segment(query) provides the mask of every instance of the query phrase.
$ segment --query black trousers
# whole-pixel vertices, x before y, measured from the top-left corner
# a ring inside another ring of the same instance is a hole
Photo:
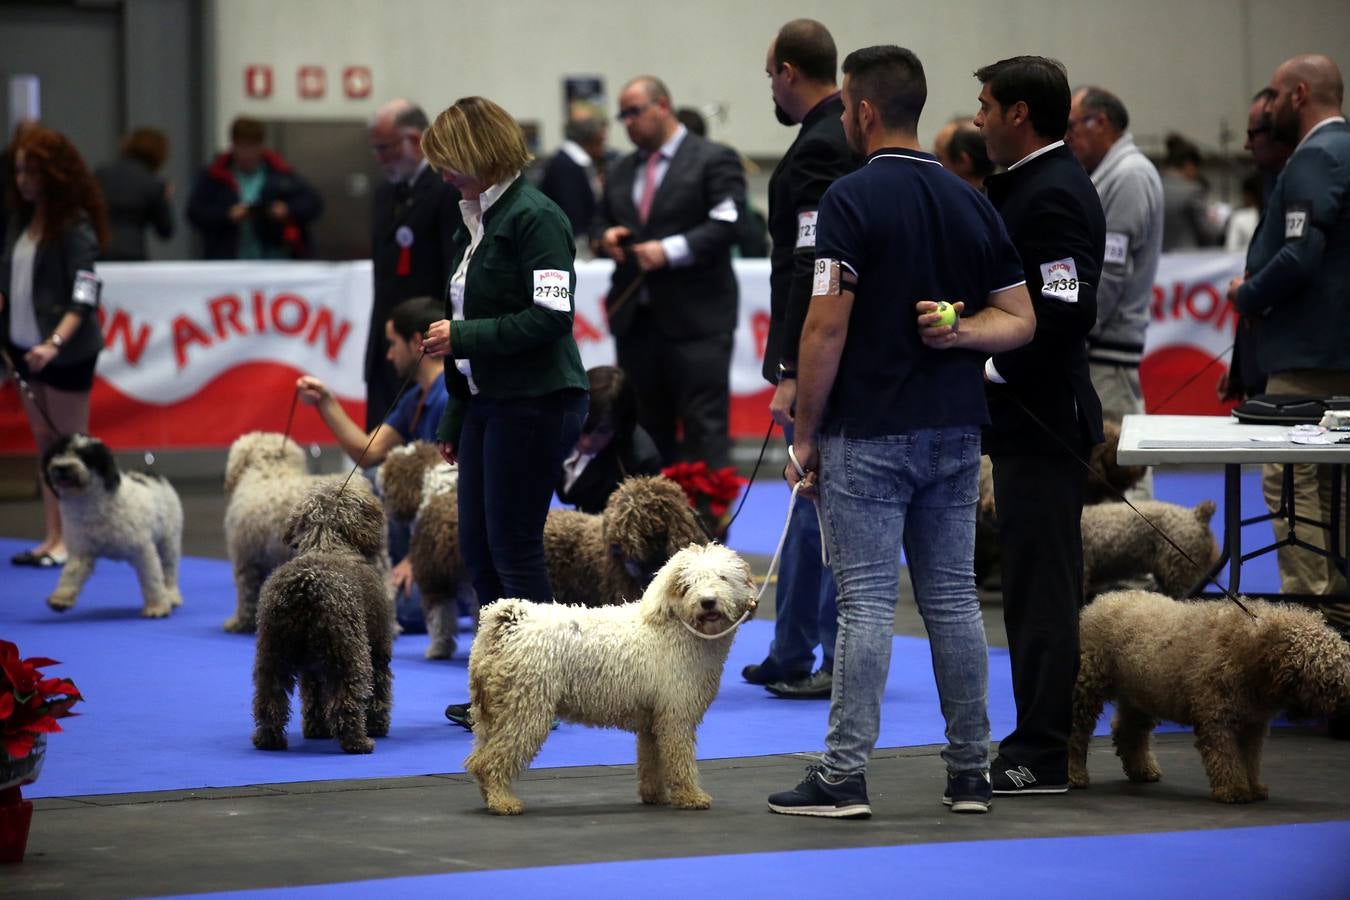
[[[639,423],[655,441],[665,466],[677,461],[705,460],[712,469],[729,465],[729,373],[734,336],[730,333],[704,335],[676,340],[661,333],[648,309],[639,309],[630,330],[616,340],[618,362],[636,391]]]
[[[1028,766],[1042,783],[1067,784],[1067,743],[1071,725],[1072,695],[1079,659],[1078,614],[1084,601],[1081,518],[1087,471],[1069,456],[1060,455],[993,456],[993,477],[1001,557],[1004,616],[1010,652],[1013,690],[1016,706],[1016,728],[1000,742],[999,756],[1013,764]]]

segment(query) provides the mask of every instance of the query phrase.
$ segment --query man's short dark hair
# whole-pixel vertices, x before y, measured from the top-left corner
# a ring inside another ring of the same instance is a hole
[[[1129,121],[1129,115],[1123,103],[1116,95],[1100,87],[1091,86],[1084,89],[1082,101],[1083,108],[1090,112],[1103,115],[1117,132],[1123,133],[1128,129]]]
[[[779,30],[774,44],[774,62],[776,67],[780,67],[785,63],[791,63],[807,78],[815,82],[833,84],[836,76],[837,62],[837,52],[835,43],[828,29],[816,20],[802,18],[790,21]]]
[[[635,390],[625,373],[616,366],[601,365],[587,370],[590,398],[590,404],[582,432],[589,433],[601,429],[609,430],[619,442],[628,442],[637,423],[637,403]]]
[[[415,104],[409,104],[393,117],[393,125],[397,128],[413,128],[419,131],[425,131],[430,123],[426,113],[421,107]]]
[[[877,110],[883,129],[916,132],[920,115],[927,97],[926,80],[921,62],[911,50],[892,45],[878,45],[853,51],[844,59],[843,72],[849,79],[850,93],[856,101],[867,100]]]
[[[1026,103],[1032,128],[1041,138],[1062,139],[1066,131],[1071,104],[1071,94],[1064,65],[1056,60],[1038,56],[1018,56],[999,61],[979,69],[973,74],[983,84],[987,84],[994,99],[1005,110],[1020,101]]]
[[[231,141],[235,144],[258,145],[264,143],[265,129],[263,122],[254,118],[241,116],[234,119],[231,125],[230,133]]]
[[[972,126],[962,125],[953,133],[948,145],[947,154],[953,161],[964,154],[971,161],[973,174],[980,177],[986,177],[993,174],[995,167],[988,155],[986,144],[980,131]]]
[[[415,334],[424,334],[434,322],[446,318],[443,304],[428,296],[422,296],[402,301],[393,308],[389,316],[394,332],[406,341],[410,341]]]

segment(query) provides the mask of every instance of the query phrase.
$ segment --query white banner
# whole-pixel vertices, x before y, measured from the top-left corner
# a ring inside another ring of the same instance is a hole
[[[256,428],[283,430],[287,425],[295,375],[308,372],[324,380],[359,421],[364,401],[364,357],[372,298],[370,261],[341,263],[107,263],[97,267],[105,283],[101,313],[107,346],[99,361],[90,428],[115,447],[224,446],[241,432]],[[1228,280],[1242,271],[1242,256],[1217,252],[1164,255],[1156,282],[1142,376],[1147,400],[1156,402],[1230,346],[1237,318],[1224,297]],[[758,437],[767,425],[767,390],[760,371],[769,320],[769,263],[763,259],[736,261],[740,304],[731,375],[733,434]],[[615,351],[602,308],[612,266],[611,262],[578,262],[574,331],[585,367],[614,363]],[[28,450],[33,445],[12,388],[0,395],[0,451]],[[1221,412],[1212,386],[1226,368],[1226,360],[1169,403],[1166,412]],[[292,433],[304,440],[331,441],[316,415],[296,416]]]

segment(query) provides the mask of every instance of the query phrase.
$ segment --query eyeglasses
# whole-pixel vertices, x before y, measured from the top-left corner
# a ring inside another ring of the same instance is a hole
[[[374,143],[374,142],[369,145],[371,151],[375,156],[380,157],[389,155],[399,150],[407,141],[411,139],[411,135],[405,134],[390,142]]]
[[[653,104],[649,102],[648,103],[626,107],[619,110],[616,119],[621,122],[624,122],[630,119],[638,117]]]
[[[1246,130],[1247,138],[1249,142],[1255,139],[1256,136],[1271,132],[1271,126],[1265,125]]]
[[[1079,126],[1095,119],[1099,118],[1100,114],[1096,113],[1092,113],[1076,118],[1071,118],[1067,120],[1067,130],[1074,130]]]

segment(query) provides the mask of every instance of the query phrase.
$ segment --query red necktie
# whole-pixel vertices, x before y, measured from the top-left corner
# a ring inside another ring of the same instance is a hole
[[[646,164],[645,177],[643,189],[640,199],[638,209],[639,219],[642,224],[646,223],[649,215],[657,185],[657,168],[661,160],[661,153],[654,152],[649,155]]]

